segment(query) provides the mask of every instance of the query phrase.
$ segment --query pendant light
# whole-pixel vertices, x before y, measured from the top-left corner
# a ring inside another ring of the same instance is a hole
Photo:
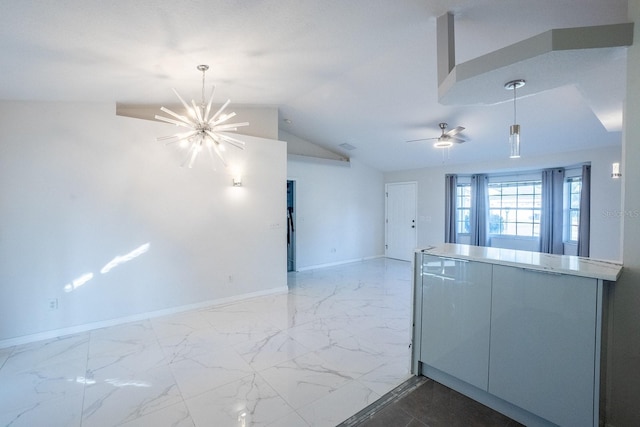
[[[513,90],[514,96],[513,108],[514,114],[514,118],[513,123],[510,127],[509,146],[510,144],[510,158],[520,158],[520,126],[517,122],[516,107],[516,90],[521,87],[525,86],[525,80],[520,79],[507,82],[504,87],[508,90]]]

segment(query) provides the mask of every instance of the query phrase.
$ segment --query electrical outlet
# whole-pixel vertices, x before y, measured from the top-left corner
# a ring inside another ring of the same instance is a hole
[[[53,298],[48,300],[48,309],[51,310],[57,310],[58,308],[58,302],[57,298]]]

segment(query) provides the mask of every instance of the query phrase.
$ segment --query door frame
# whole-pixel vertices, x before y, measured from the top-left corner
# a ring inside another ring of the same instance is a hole
[[[291,182],[292,190],[292,208],[293,206],[292,216],[293,230],[290,235],[290,240],[287,246],[287,272],[293,272],[297,271],[296,266],[297,251],[296,242],[296,234],[297,230],[296,217],[297,181],[295,178],[287,178],[287,188]],[[288,194],[287,195],[287,230],[289,230],[289,223],[288,206],[289,208]],[[291,255],[291,264],[292,268],[289,270],[290,260]],[[287,190],[288,193],[288,187]]]
[[[388,214],[389,210],[389,200],[388,195],[389,191],[389,187],[395,185],[401,185],[412,184],[414,192],[414,203],[415,201],[414,210],[414,221],[415,226],[414,231],[414,248],[417,247],[418,241],[418,185],[417,181],[407,181],[405,182],[399,182],[385,183],[385,244],[385,257],[388,257],[388,239],[389,219]],[[410,261],[412,258],[411,253],[409,259]]]

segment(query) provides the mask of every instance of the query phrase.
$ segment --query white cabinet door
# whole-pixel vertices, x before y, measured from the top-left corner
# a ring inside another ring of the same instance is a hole
[[[420,361],[477,387],[487,391],[489,356],[489,330],[491,299],[491,279],[492,265],[483,263],[463,261],[424,255],[422,269],[422,305]]]
[[[594,405],[597,280],[572,276],[554,274],[494,265],[493,270],[493,291],[492,296],[489,392],[561,426],[584,426],[593,425]]]

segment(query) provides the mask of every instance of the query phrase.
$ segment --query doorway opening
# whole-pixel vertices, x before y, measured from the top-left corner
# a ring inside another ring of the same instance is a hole
[[[295,229],[295,180],[287,180],[287,271],[289,272],[296,271],[296,257],[295,244],[296,240]]]

